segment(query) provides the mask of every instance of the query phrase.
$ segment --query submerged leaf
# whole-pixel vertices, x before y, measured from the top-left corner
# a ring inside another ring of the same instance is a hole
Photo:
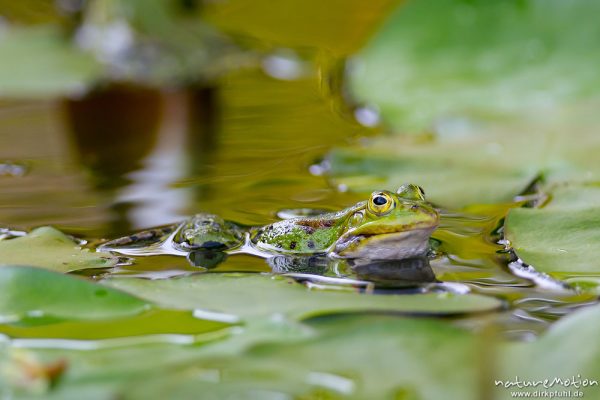
[[[34,230],[25,236],[7,240],[0,241],[0,269],[5,265],[26,265],[49,269],[61,272],[66,272],[89,268],[105,268],[114,266],[118,262],[116,258],[107,253],[91,252],[87,249],[83,249],[71,238],[59,231],[51,227],[42,227]]]

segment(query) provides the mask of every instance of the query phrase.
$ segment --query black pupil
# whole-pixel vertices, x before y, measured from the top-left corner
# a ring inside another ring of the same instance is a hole
[[[379,206],[383,205],[387,203],[387,199],[385,197],[381,196],[378,196],[374,198],[373,201],[374,204]]]

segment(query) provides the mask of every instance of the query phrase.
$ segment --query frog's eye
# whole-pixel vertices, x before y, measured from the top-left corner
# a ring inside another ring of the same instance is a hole
[[[376,214],[383,214],[391,210],[395,205],[394,201],[391,196],[387,193],[383,192],[374,192],[371,196],[370,201],[369,199],[368,207],[370,211]]]
[[[425,193],[423,189],[419,186],[412,184],[404,184],[397,190],[397,194],[401,197],[410,200],[421,201],[425,201]]]

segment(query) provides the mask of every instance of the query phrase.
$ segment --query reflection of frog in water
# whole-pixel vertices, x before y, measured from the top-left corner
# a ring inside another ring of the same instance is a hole
[[[275,259],[280,266],[282,260],[276,256],[303,257],[328,256],[332,258],[355,259],[398,260],[425,255],[429,249],[429,237],[439,222],[439,213],[425,200],[423,190],[416,185],[406,184],[399,188],[397,192],[375,191],[367,201],[363,201],[340,211],[311,216],[295,217],[261,227],[242,227],[212,214],[199,214],[180,224],[162,229],[146,231],[106,243],[101,250],[109,250],[134,255],[167,253],[188,254],[189,259],[220,262],[225,256],[219,257],[213,253],[249,253]]]

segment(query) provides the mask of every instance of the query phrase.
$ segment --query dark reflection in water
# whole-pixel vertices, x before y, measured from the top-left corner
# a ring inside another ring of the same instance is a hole
[[[114,84],[95,90],[81,98],[64,100],[64,107],[67,130],[73,144],[74,158],[88,173],[89,182],[94,189],[104,196],[110,215],[110,221],[106,230],[109,235],[130,231],[134,227],[145,224],[138,216],[145,203],[155,203],[154,211],[158,219],[169,220],[169,213],[162,210],[168,208],[167,201],[159,199],[161,195],[174,199],[179,197],[175,204],[205,200],[211,197],[210,176],[212,163],[217,152],[220,117],[217,86],[193,86],[173,94],[147,87],[119,85]],[[189,188],[190,199],[184,199],[187,195],[184,190],[169,189],[165,187],[175,179],[188,176],[201,177],[202,183]],[[164,192],[160,193],[161,185]]]
[[[210,167],[213,163],[217,150],[221,115],[218,94],[218,88],[214,86],[202,87],[197,86],[187,90],[186,95],[187,108],[186,151],[189,162],[187,176],[202,177],[210,174]],[[211,186],[204,180],[203,184],[194,185],[194,197],[196,201],[211,198]]]
[[[424,283],[437,282],[436,277],[431,267],[427,257],[417,257],[401,260],[364,260],[356,259],[348,262],[352,270],[356,275],[358,279],[368,280],[382,286],[409,286]]]
[[[226,260],[228,256],[225,252],[219,251],[203,250],[198,251],[193,251],[188,254],[187,258],[190,264],[195,267],[199,267],[209,269],[213,269]]]
[[[266,259],[267,263],[271,267],[273,272],[278,273],[302,273],[318,275],[325,275],[329,267],[330,261],[327,257],[322,255],[312,256],[296,256],[276,255]]]
[[[115,199],[117,190],[131,183],[128,174],[142,168],[144,159],[148,156],[156,144],[158,132],[162,118],[162,97],[159,91],[145,88],[113,85],[94,91],[80,99],[69,99],[64,101],[65,116],[76,159],[89,172],[90,184],[98,191],[108,196],[110,205],[108,208],[110,219],[107,231],[111,233],[131,229],[131,223],[128,216],[135,205],[127,202],[120,202]]]
[[[419,286],[425,283],[434,283],[438,282],[427,257],[418,257],[399,260],[335,259],[323,255],[301,256],[277,255],[264,258],[266,262],[270,267],[273,273],[282,274],[294,274],[313,275],[318,281],[320,276],[331,276],[343,279],[360,280],[368,281],[378,287],[385,288],[402,288]],[[186,256],[192,266],[210,269],[216,268],[228,258],[228,254],[224,252],[205,250],[191,252]],[[303,278],[310,280],[309,276]]]
[[[158,90],[136,87],[112,85],[95,91],[80,99],[71,99],[64,102],[67,121],[78,161],[91,172],[93,186],[103,190],[118,188],[128,183],[127,174],[142,167],[142,162],[156,144],[156,140],[162,117],[162,95]]]

